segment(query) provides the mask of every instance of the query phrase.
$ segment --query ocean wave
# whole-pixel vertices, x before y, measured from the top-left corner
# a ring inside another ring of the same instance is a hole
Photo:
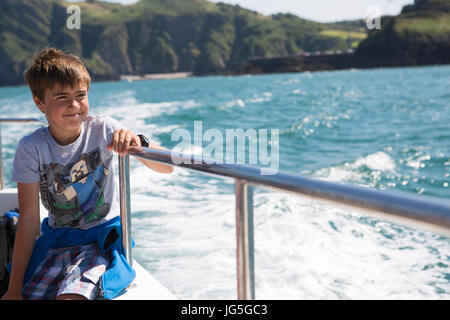
[[[436,286],[447,293],[450,286],[446,280],[448,249],[449,240],[443,241],[442,237],[361,214],[360,212],[280,193],[270,192],[255,196],[255,202],[259,206],[254,210],[255,220],[256,265],[261,265],[256,273],[258,297],[262,299],[277,299],[280,295],[287,299],[403,299],[423,297],[443,297],[439,291],[429,286],[429,282],[434,279]],[[432,270],[424,269],[428,265],[439,265],[446,266]]]
[[[350,110],[342,111],[334,114],[329,111],[325,110],[315,113],[311,113],[304,116],[299,119],[293,124],[289,127],[280,131],[280,135],[294,136],[298,135],[305,138],[313,134],[317,131],[323,129],[331,129],[335,127],[342,121],[347,121],[351,119]],[[327,135],[318,135],[318,138],[326,140],[327,139],[333,140],[334,139],[340,139],[335,137],[330,137]],[[349,138],[345,136],[344,140],[348,140]]]
[[[134,98],[127,103],[121,103],[114,107],[109,107],[103,111],[103,115],[108,115],[117,118],[118,120],[131,121],[143,121],[157,116],[172,115],[177,112],[199,107],[201,106],[201,104],[192,99],[183,101],[175,101],[153,102],[137,103]]]
[[[390,174],[392,177],[396,175],[395,171],[396,167],[395,162],[388,154],[382,151],[378,151],[359,158],[351,162],[346,162],[342,164],[318,170],[312,173],[313,176],[326,180],[340,182],[351,182],[357,184],[366,186],[368,185],[373,187],[377,185],[381,178],[382,174]]]

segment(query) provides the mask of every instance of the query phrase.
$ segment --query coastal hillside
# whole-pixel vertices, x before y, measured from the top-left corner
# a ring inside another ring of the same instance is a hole
[[[450,63],[450,0],[415,0],[415,3],[404,7],[400,15],[393,17],[381,17],[382,26],[380,30],[371,31],[368,37],[360,43],[355,53],[355,66],[362,67],[380,67],[446,64]]]
[[[1,0],[0,8],[0,85],[15,85],[23,83],[23,72],[36,50],[49,46],[53,46],[79,55],[86,64],[94,80],[117,80],[122,74],[133,75],[173,72],[192,72],[198,75],[226,73],[237,68],[251,57],[267,57],[293,55],[306,51],[338,50],[357,46],[366,36],[365,24],[363,20],[334,23],[319,23],[288,14],[266,16],[242,7],[200,0],[142,0],[132,5],[122,5],[99,1],[77,2],[67,2],[60,0]],[[81,8],[81,29],[69,30],[66,26],[66,8],[74,3]]]

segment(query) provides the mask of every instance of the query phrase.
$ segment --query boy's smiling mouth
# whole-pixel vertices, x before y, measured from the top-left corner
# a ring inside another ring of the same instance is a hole
[[[83,113],[74,113],[76,114],[71,114],[63,115],[63,117],[74,117],[83,115]]]

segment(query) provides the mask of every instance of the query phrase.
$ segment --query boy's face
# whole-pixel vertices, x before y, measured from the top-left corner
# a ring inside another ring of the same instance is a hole
[[[51,133],[58,142],[65,142],[66,140],[70,142],[71,138],[77,138],[81,130],[81,124],[86,119],[89,110],[88,95],[88,88],[84,85],[79,84],[72,87],[63,87],[59,85],[54,85],[51,89],[46,89],[43,102],[36,97],[33,97],[38,108],[45,113]]]

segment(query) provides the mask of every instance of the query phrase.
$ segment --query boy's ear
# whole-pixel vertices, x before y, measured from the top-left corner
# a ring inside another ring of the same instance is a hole
[[[44,105],[43,103],[37,96],[33,95],[33,99],[35,103],[39,110],[43,113],[45,113]]]

